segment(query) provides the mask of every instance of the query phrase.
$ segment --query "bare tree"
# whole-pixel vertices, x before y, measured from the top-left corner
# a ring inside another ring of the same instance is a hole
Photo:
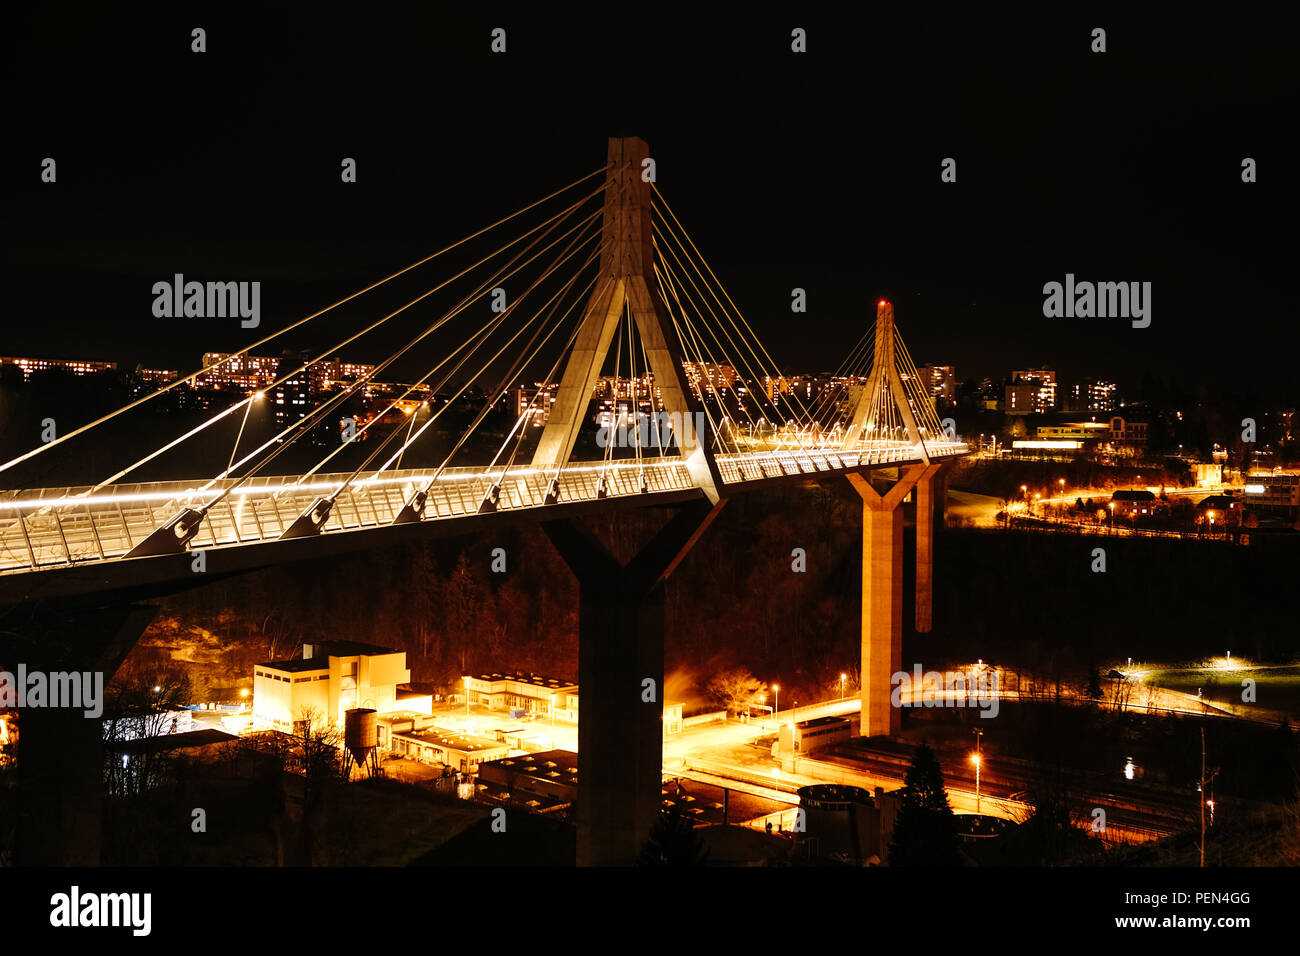
[[[328,789],[339,780],[341,773],[341,752],[342,736],[337,727],[312,708],[304,708],[299,713],[294,725],[292,750],[296,768],[303,778],[302,815],[297,846],[297,865],[312,866],[315,831]]]
[[[174,716],[190,700],[191,688],[187,673],[174,667],[158,670],[138,668],[120,671],[108,690],[104,711],[103,736],[107,752],[106,783],[110,793],[125,796],[138,795],[156,787],[162,776],[164,751],[162,737],[170,731]]]
[[[763,688],[764,684],[745,668],[734,668],[717,674],[709,683],[706,691],[712,698],[734,713],[747,708]]]

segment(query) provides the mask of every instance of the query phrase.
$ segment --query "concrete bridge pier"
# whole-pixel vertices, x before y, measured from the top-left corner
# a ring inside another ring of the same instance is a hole
[[[41,707],[19,708],[17,767],[17,810],[15,822],[15,862],[22,866],[96,866],[100,864],[104,778],[104,759],[101,719],[84,715],[86,707]],[[128,604],[103,608],[14,610],[0,618],[0,665],[16,677],[19,664],[25,665],[26,672],[102,674],[102,687],[107,684],[158,610],[156,606]]]
[[[937,522],[942,522],[943,500],[945,495],[943,469],[941,465],[928,465],[915,484],[916,573],[915,582],[915,609],[914,628],[919,633],[928,633],[932,630],[933,582],[933,554],[934,538]]]
[[[723,506],[704,501],[683,507],[634,558],[624,565],[584,526],[573,520],[543,522],[543,529],[579,582],[579,767],[576,815],[578,866],[631,866],[646,842],[661,808],[664,656],[664,582]]]
[[[891,676],[902,669],[901,647],[903,610],[903,515],[901,504],[911,490],[933,466],[918,465],[900,469],[899,479],[887,490],[879,493],[865,475],[851,473],[846,476],[863,501],[861,648],[861,732],[863,736],[897,735],[901,728],[901,711],[891,706]],[[918,586],[920,582],[920,547],[918,538]]]

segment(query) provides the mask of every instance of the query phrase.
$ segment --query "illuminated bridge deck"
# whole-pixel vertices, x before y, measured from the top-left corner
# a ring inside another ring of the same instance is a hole
[[[0,576],[92,563],[116,561],[185,508],[201,508],[238,480],[216,481],[200,493],[198,484],[185,481],[114,485],[92,492],[86,487],[0,491]],[[221,548],[274,541],[322,496],[330,496],[349,476],[345,474],[318,474],[307,478],[266,476],[247,480],[211,509],[190,544],[191,549]],[[778,481],[834,472],[845,472],[921,462],[923,449],[910,443],[881,441],[847,452],[838,448],[776,449],[717,455],[716,460],[724,494]],[[558,475],[559,504],[643,497],[649,505],[657,499],[681,498],[698,491],[685,464],[678,457],[656,457],[641,460],[567,464]],[[503,480],[498,469],[446,468],[430,488],[422,521],[445,521],[477,515],[494,482],[500,484],[498,512],[536,511],[544,519],[553,471],[527,467],[508,469]],[[339,494],[321,533],[334,534],[390,526],[412,496],[435,476],[434,469],[362,473]],[[932,460],[965,454],[966,446],[958,442],[931,442],[924,448]]]

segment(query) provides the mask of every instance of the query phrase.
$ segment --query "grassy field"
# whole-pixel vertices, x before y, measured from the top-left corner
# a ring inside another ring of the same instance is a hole
[[[1194,695],[1200,690],[1204,699],[1216,704],[1231,705],[1234,712],[1241,713],[1241,708],[1251,706],[1242,702],[1243,681],[1249,679],[1255,682],[1255,706],[1269,710],[1283,712],[1300,721],[1300,665],[1239,665],[1235,662],[1229,667],[1222,661],[1216,661],[1207,666],[1142,668],[1143,682]]]

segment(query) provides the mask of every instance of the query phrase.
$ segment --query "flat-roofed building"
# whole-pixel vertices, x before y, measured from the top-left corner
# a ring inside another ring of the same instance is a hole
[[[1052,411],[1057,406],[1057,384],[1055,371],[1046,367],[1013,371],[1005,391],[1004,411],[1008,414],[1041,414]]]
[[[435,719],[432,714],[407,709],[403,709],[378,715],[376,719],[377,729],[377,746],[383,750],[394,750],[393,742],[396,735],[425,729],[434,725]]]
[[[933,397],[949,402],[955,401],[957,393],[955,366],[949,366],[927,365],[920,368],[918,372],[923,383]]]
[[[459,772],[474,775],[478,773],[482,763],[509,756],[509,748],[505,743],[484,737],[461,733],[435,726],[392,732],[390,749],[393,753],[426,763],[441,764]]]
[[[1091,422],[1068,422],[1051,425],[1039,426],[1036,430],[1036,438],[1044,440],[1074,440],[1082,442],[1097,441],[1107,436],[1109,432],[1109,425],[1105,423]]]
[[[1300,474],[1294,473],[1275,472],[1266,474],[1252,474],[1247,477],[1244,490],[1245,502],[1255,509],[1289,514],[1294,515],[1300,508]]]
[[[507,710],[513,713],[552,715],[552,706],[556,718],[571,721],[578,720],[578,686],[573,682],[537,674],[517,672],[505,672],[463,677],[463,685],[470,701],[493,710]]]
[[[49,369],[59,369],[79,375],[115,370],[117,366],[117,362],[73,359],[52,359],[17,357],[0,357],[0,365],[13,365],[21,369],[25,381],[32,373]]]
[[[492,801],[527,806],[537,811],[573,802],[577,796],[578,754],[565,750],[552,750],[523,756],[505,757],[480,764],[477,782],[481,797]]]
[[[203,370],[192,382],[191,389],[230,389],[248,391],[260,390],[274,382],[281,359],[276,357],[258,356],[217,352],[203,353],[202,362]]]
[[[360,707],[388,713],[398,709],[398,685],[410,682],[410,671],[406,667],[405,652],[358,642],[339,641],[303,645],[303,658],[256,664],[254,670],[253,725],[290,732],[309,715],[338,726],[343,726],[345,710]]]
[[[1092,379],[1088,379],[1071,384],[1065,404],[1068,411],[1112,411],[1115,405],[1116,387],[1114,383]]]
[[[826,716],[799,722],[795,724],[782,723],[779,734],[779,742],[780,752],[802,754],[825,748],[849,739],[852,734],[852,723],[847,717]]]

